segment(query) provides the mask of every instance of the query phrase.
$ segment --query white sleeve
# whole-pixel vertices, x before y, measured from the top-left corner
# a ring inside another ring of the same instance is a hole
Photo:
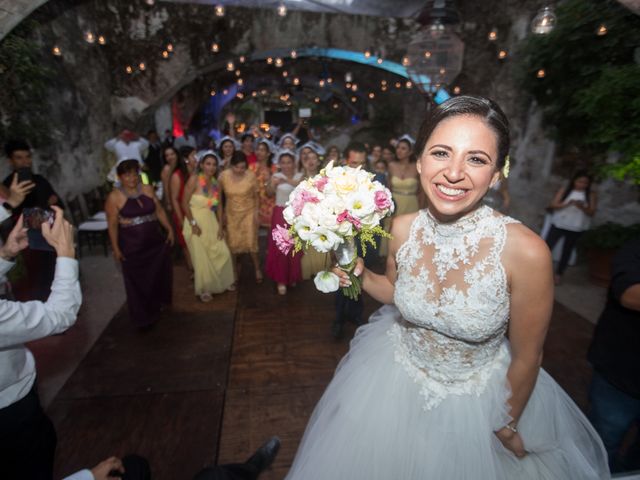
[[[63,480],[95,480],[93,475],[90,470],[86,469],[84,469],[64,478]]]
[[[0,349],[20,344],[62,332],[75,323],[82,300],[82,296],[78,279],[78,263],[75,259],[64,257],[58,257],[56,261],[56,270],[49,297],[46,302],[35,301],[23,302],[0,300]]]
[[[0,206],[0,223],[4,222],[7,219],[11,216],[11,213],[1,205]]]
[[[138,141],[139,143],[139,149],[140,153],[142,153],[149,148],[149,144],[148,140],[143,137],[140,137]]]
[[[118,142],[118,138],[116,137],[115,137],[105,142],[104,147],[107,150],[115,153],[116,149],[116,143]]]

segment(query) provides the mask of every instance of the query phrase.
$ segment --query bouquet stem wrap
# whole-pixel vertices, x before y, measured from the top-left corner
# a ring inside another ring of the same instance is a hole
[[[340,268],[348,274],[351,285],[347,287],[342,288],[342,291],[345,296],[353,300],[357,300],[361,292],[361,280],[353,273],[358,256],[355,238],[346,238],[343,243],[339,245],[335,251],[337,262]]]

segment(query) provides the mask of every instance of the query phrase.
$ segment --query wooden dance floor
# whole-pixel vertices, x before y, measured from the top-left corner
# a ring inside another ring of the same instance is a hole
[[[242,461],[271,435],[281,436],[282,448],[272,468],[260,478],[282,480],[291,463],[308,418],[346,349],[355,327],[349,325],[342,340],[334,340],[329,330],[334,316],[333,296],[317,292],[312,282],[304,282],[283,297],[276,295],[273,283],[255,284],[249,264],[245,263],[238,292],[219,295],[208,305],[195,300],[185,269],[179,266],[175,270],[175,303],[173,309],[164,313],[161,322],[150,332],[138,332],[130,325],[125,307],[118,313],[47,410],[57,428],[56,479],[96,463],[109,456],[136,452],[150,459],[154,480],[187,480],[206,464]],[[591,372],[584,356],[592,331],[590,323],[560,305],[556,305],[544,366],[583,408]],[[367,315],[378,306],[367,297],[366,310]]]

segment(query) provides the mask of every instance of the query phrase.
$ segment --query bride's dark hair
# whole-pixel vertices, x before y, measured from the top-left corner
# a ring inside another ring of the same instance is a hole
[[[496,134],[498,147],[498,155],[496,167],[501,170],[504,166],[506,157],[509,152],[510,145],[509,124],[506,116],[500,107],[493,101],[487,98],[476,96],[457,96],[449,99],[431,110],[421,126],[414,150],[419,159],[422,154],[429,138],[439,123],[448,118],[460,115],[472,115],[482,118],[486,123]]]

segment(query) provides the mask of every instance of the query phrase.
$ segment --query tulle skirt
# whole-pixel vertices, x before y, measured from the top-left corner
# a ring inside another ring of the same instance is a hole
[[[596,432],[575,404],[547,373],[541,369],[536,385],[518,425],[528,455],[520,459],[503,447],[493,432],[508,421],[508,400],[510,392],[506,377],[508,359],[496,367],[484,391],[479,395],[450,395],[432,409],[427,409],[419,387],[394,358],[395,344],[388,332],[400,314],[395,307],[385,306],[372,315],[369,323],[358,330],[348,353],[341,362],[334,377],[312,415],[287,479],[312,480],[415,480],[581,480],[610,478],[604,449]]]

